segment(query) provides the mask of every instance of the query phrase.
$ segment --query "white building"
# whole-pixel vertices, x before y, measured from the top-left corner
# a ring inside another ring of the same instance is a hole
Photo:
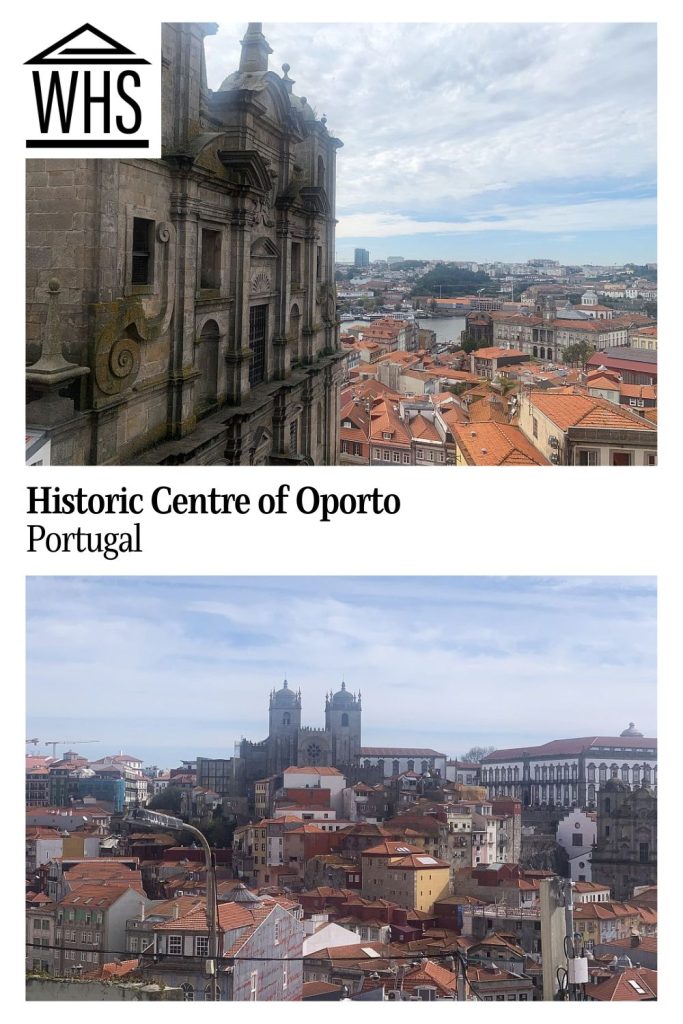
[[[586,737],[551,741],[542,745],[497,750],[483,759],[481,767],[481,784],[487,788],[489,798],[511,796],[519,798],[524,806],[563,805],[567,807],[576,806],[589,809],[595,808],[599,787],[613,777],[628,784],[632,789],[644,785],[657,792],[657,739],[644,737],[631,724],[617,737]]]
[[[343,814],[343,799],[342,792],[346,786],[346,779],[339,770],[333,767],[301,766],[302,767],[293,766],[286,769],[283,774],[283,786],[284,790],[295,789],[322,789],[330,791],[330,808],[339,814]]]
[[[391,778],[404,772],[413,771],[421,775],[425,775],[431,772],[446,780],[446,769],[447,755],[428,748],[372,747],[361,747],[359,755],[359,764],[363,767],[378,767],[382,769],[384,778]]]
[[[591,860],[593,847],[597,839],[597,822],[595,812],[586,812],[574,807],[558,824],[556,838],[558,843],[567,853],[569,859],[571,880],[577,882],[592,882]]]

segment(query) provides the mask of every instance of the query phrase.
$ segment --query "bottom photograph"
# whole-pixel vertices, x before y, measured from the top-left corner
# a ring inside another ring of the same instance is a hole
[[[654,1001],[657,997],[657,888],[656,579],[649,577],[484,576],[298,577],[41,577],[27,579],[26,888],[26,999],[38,1001]]]

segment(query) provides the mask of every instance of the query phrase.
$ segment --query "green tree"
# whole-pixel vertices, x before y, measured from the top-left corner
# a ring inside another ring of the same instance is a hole
[[[419,295],[429,295],[437,297],[452,297],[473,294],[479,291],[495,294],[498,290],[497,284],[486,274],[482,272],[473,272],[456,266],[452,264],[443,264],[429,271],[418,279],[410,294]]]
[[[181,805],[181,790],[179,787],[170,785],[153,797],[147,805],[147,808],[151,810],[160,810],[167,811],[176,815],[180,815]]]
[[[494,752],[496,748],[493,746],[484,747],[480,746],[472,746],[461,758],[461,760],[474,763],[480,763],[485,756]]]
[[[564,363],[574,366],[579,366],[585,369],[585,365],[590,356],[597,350],[586,341],[584,340],[566,347],[562,351],[562,356]]]

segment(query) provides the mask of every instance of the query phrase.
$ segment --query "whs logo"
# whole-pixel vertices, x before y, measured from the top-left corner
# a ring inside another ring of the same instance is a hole
[[[134,51],[87,22],[25,63],[32,73],[31,136],[26,141],[27,150],[44,150],[43,156],[58,155],[60,151],[88,150],[87,156],[99,155],[94,151],[102,150],[105,157],[124,155],[130,151],[156,149],[159,115],[158,87],[152,62],[138,55]]]

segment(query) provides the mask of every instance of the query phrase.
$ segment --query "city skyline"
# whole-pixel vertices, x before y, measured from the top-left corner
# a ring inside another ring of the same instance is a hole
[[[523,261],[540,253],[565,263],[642,263],[656,261],[656,26],[652,24],[371,24],[322,24],[264,23],[263,31],[272,49],[269,68],[281,75],[281,64],[289,63],[295,94],[313,96],[317,113],[327,115],[329,129],[345,143],[338,154],[337,251],[339,260],[351,259],[355,246],[369,247],[374,259],[398,253],[410,258]],[[208,84],[214,91],[236,66],[245,25],[224,24],[206,42]]]
[[[28,579],[27,736],[40,736],[41,744],[29,753],[47,753],[43,738],[98,739],[80,752],[94,758],[120,749],[164,768],[197,756],[230,757],[240,736],[259,741],[267,734],[268,693],[285,679],[303,694],[303,723],[322,725],[325,693],[342,683],[363,693],[363,744],[432,746],[453,757],[475,745],[511,746],[542,743],[562,736],[617,735],[632,719],[645,735],[656,735],[655,586],[651,578],[506,577],[262,578],[32,578]]]

